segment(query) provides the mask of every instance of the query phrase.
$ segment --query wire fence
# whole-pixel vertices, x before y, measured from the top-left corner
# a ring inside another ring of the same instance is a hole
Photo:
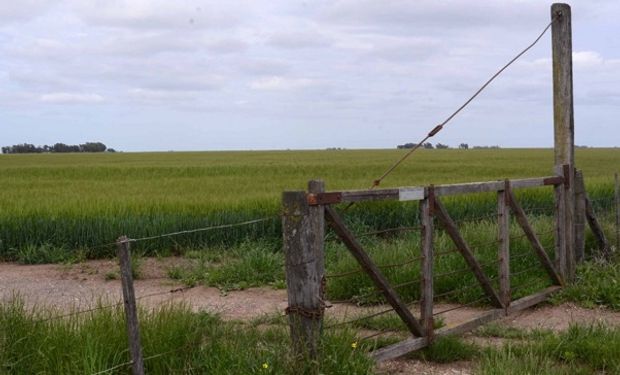
[[[107,247],[116,246],[120,249],[122,244],[134,243],[174,237],[202,232],[232,228],[252,225],[274,219],[280,216],[271,216],[262,218],[226,224],[215,225],[149,236],[134,238],[121,237],[116,242],[110,243],[106,243],[89,247],[91,249],[98,249]],[[129,297],[125,294],[126,285],[123,278],[123,288],[124,300],[116,303],[100,304],[96,306],[72,311],[66,313],[32,319],[31,322],[36,324],[49,322],[83,315],[109,309],[119,308],[123,306],[127,307]],[[134,297],[132,303],[159,296],[168,295],[172,296],[178,293],[182,293],[195,287],[191,286],[178,287],[163,291],[150,293]],[[121,363],[100,371],[92,373],[92,375],[112,373],[130,366],[134,365],[135,358],[131,360]],[[141,359],[145,362],[172,354],[178,352],[189,349],[189,344],[175,349],[147,356]],[[12,366],[4,365],[5,369]],[[130,343],[133,338],[129,335]],[[30,335],[31,336],[35,334],[34,330]],[[130,289],[133,290],[133,284]]]

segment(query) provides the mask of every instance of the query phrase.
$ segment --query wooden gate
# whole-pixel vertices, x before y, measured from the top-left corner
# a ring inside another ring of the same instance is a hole
[[[388,189],[325,192],[322,181],[311,181],[308,192],[284,192],[283,226],[289,306],[287,312],[294,344],[298,351],[318,355],[317,342],[323,328],[323,316],[327,302],[325,295],[326,276],[324,255],[325,223],[329,225],[344,244],[387,302],[405,324],[412,337],[398,343],[375,350],[370,355],[378,361],[391,359],[428,345],[434,337],[465,332],[490,321],[524,309],[541,302],[564,285],[564,278],[572,267],[567,233],[573,231],[573,223],[567,219],[566,208],[568,204],[566,191],[570,182],[568,175],[488,182]],[[419,201],[420,242],[419,317],[414,314],[369,255],[334,207],[338,204],[379,200]],[[435,220],[449,237],[494,308],[458,325],[434,329],[434,309],[433,265]],[[442,202],[442,197],[485,192],[497,192],[498,248],[498,286],[494,287],[479,261],[474,256],[475,251],[459,232],[459,228]],[[550,278],[552,285],[527,296],[514,300],[511,295],[510,274],[510,217],[511,213],[536,257]],[[531,225],[524,211],[515,196],[514,190],[539,187],[552,186],[555,192],[554,213],[555,260],[551,259]]]

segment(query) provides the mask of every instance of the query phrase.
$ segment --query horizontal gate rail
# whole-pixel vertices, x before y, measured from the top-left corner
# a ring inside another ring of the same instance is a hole
[[[425,199],[425,187],[402,187],[398,188],[357,190],[308,194],[308,205],[319,205],[356,202],[385,200],[408,201],[419,201]],[[440,185],[434,185],[434,195],[437,197],[474,193],[495,192],[504,190],[505,184],[504,180],[497,181]],[[564,183],[564,176],[548,176],[542,177],[510,180],[511,188],[514,189],[529,188],[545,186],[556,186]]]

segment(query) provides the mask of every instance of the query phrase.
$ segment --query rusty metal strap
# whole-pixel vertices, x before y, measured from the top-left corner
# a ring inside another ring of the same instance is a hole
[[[564,183],[564,177],[562,176],[555,176],[557,177],[552,177],[544,179],[543,182],[544,185],[559,185]]]
[[[327,192],[329,193],[308,194],[307,197],[308,204],[312,206],[317,205],[334,204],[342,202],[342,194],[339,192]]]
[[[331,307],[326,304],[324,298],[327,284],[327,280],[324,274],[321,279],[319,293],[320,300],[320,304],[318,308],[306,308],[302,306],[288,306],[285,310],[285,315],[295,314],[299,315],[303,317],[315,320],[319,320],[323,318],[325,309]]]
[[[324,315],[325,307],[321,306],[318,308],[311,309],[300,306],[288,306],[285,310],[286,315],[294,314],[299,315],[306,318],[317,320],[322,319],[323,315]]]

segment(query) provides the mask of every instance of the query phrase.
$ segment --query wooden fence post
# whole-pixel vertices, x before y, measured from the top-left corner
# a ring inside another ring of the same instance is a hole
[[[499,247],[498,251],[499,271],[499,278],[500,298],[506,307],[508,307],[511,300],[510,281],[510,219],[508,201],[508,192],[510,188],[510,182],[506,179],[504,190],[498,191],[497,200],[498,230],[498,235]]]
[[[593,205],[586,193],[586,218],[594,236],[596,239],[601,253],[606,260],[611,260],[611,250],[610,245],[606,237],[602,227],[599,222],[594,212]]]
[[[566,240],[565,231],[566,227],[565,222],[566,222],[565,205],[566,201],[565,196],[565,189],[564,184],[559,184],[554,186],[554,200],[555,230],[554,234],[555,246],[555,265],[562,279],[566,280],[567,271],[566,268]]]
[[[289,324],[294,350],[297,355],[313,359],[317,358],[325,305],[323,300],[325,284],[324,259],[323,247],[324,243],[324,206],[309,206],[306,193],[302,191],[283,192],[283,247],[285,258],[288,304],[286,311],[289,317]],[[319,193],[324,191],[324,183],[320,181],[310,181],[309,186],[310,193]]]
[[[585,185],[582,170],[575,170],[575,209],[574,222],[575,244],[575,259],[576,263],[583,262],[585,255],[585,226],[586,218]]]
[[[117,241],[118,255],[120,262],[120,269],[126,319],[127,332],[129,344],[129,348],[132,364],[132,375],[144,375],[144,364],[140,340],[139,326],[133,280],[130,253],[130,247],[129,240],[126,236],[122,236]]]
[[[568,4],[556,3],[551,6],[551,17],[553,21],[551,29],[552,33],[553,98],[554,110],[554,152],[556,172],[564,175],[565,181],[564,232],[564,254],[560,254],[564,264],[560,264],[563,280],[572,281],[574,274],[575,253],[574,218],[575,203],[574,186],[574,128],[573,93],[572,50],[572,36],[571,9]]]
[[[616,244],[615,251],[620,253],[620,182],[618,173],[616,171],[615,176],[615,218],[616,240]]]
[[[421,245],[422,253],[421,272],[422,270],[421,295],[421,324],[424,328],[425,336],[432,341],[434,331],[433,310],[433,301],[434,297],[433,292],[433,237],[434,227],[433,223],[434,193],[434,188],[432,185],[426,189],[425,199],[420,201]]]

